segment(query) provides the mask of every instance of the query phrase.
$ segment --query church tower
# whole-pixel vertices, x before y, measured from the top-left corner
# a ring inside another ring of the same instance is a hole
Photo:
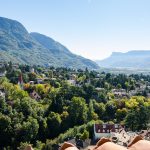
[[[18,80],[18,84],[23,91],[23,80],[22,73],[20,73]]]

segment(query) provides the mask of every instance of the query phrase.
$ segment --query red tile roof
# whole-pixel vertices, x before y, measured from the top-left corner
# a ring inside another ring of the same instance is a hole
[[[128,149],[125,147],[118,145],[114,143],[110,142],[110,140],[106,138],[103,138],[99,141],[98,142],[93,150],[150,150],[150,141],[142,140],[141,141],[141,137],[140,139],[138,135],[137,138],[136,136],[134,140],[133,138],[133,141],[130,147],[128,147]],[[73,145],[68,143],[64,143],[60,150],[79,150]]]

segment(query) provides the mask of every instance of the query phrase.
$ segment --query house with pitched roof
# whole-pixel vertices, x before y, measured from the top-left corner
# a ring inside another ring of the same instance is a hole
[[[94,138],[95,140],[100,139],[103,137],[107,137],[107,138],[111,137],[112,132],[119,132],[119,130],[124,126],[122,126],[119,124],[94,124]]]

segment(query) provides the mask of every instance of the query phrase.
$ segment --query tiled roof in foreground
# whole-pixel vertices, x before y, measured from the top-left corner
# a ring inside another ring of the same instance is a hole
[[[138,136],[136,136],[133,140],[128,146],[128,147],[121,146],[116,144],[112,142],[108,139],[107,138],[103,138],[97,142],[96,146],[93,148],[91,149],[94,150],[150,150],[150,141],[144,140],[143,141],[142,137]],[[77,148],[72,144],[65,142],[60,149],[61,150],[78,150],[78,148]]]

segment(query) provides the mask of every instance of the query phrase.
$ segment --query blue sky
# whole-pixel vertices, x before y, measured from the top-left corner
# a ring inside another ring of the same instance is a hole
[[[72,52],[94,60],[97,59],[102,59],[110,55],[114,51],[120,51],[125,52],[131,50],[150,50],[150,0],[0,0],[0,16],[9,18],[14,19],[19,21],[26,27],[29,32],[38,32],[49,36],[60,42],[70,49]]]

